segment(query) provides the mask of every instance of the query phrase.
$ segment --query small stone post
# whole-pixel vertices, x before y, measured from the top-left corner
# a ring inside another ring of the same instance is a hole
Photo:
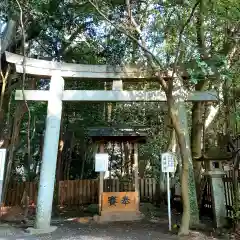
[[[212,194],[212,205],[214,217],[215,226],[218,228],[223,227],[226,223],[226,208],[225,195],[223,179],[222,179],[225,174],[225,172],[223,170],[219,169],[213,169],[205,173],[207,175],[210,177],[210,181]]]
[[[52,212],[52,207],[54,188],[56,172],[56,168],[58,149],[60,129],[61,122],[62,108],[62,97],[64,89],[64,80],[57,72],[51,77],[50,86],[50,98],[48,101],[47,115],[46,124],[46,129],[44,139],[43,157],[41,167],[40,176],[40,180],[38,193],[37,206],[35,228],[30,230],[33,232],[40,233],[44,233],[54,231],[57,227],[50,227],[51,216]]]

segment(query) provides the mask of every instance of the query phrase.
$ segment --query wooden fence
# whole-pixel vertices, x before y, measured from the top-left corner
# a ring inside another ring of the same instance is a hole
[[[210,180],[209,176],[203,176],[201,182],[200,186],[200,190],[198,198],[199,198],[199,203],[198,203],[201,217],[202,216],[207,216],[212,218],[213,216],[213,209],[212,194],[211,189]]]
[[[225,198],[226,205],[227,217],[232,217],[233,215],[234,197],[234,187],[233,183],[234,181],[233,177],[233,173],[232,171],[228,171],[228,173],[224,176],[223,180],[224,184]],[[240,177],[239,179],[240,173],[238,170],[238,188],[239,190]]]
[[[225,194],[225,202],[227,217],[232,217],[233,215],[234,196],[233,181],[232,171],[228,171],[223,177],[224,190]],[[207,215],[213,217],[213,213],[212,209],[213,205],[212,200],[212,195],[211,190],[210,181],[209,177],[205,176],[202,181],[206,181],[206,183],[202,192],[202,195],[200,205],[201,215]],[[238,182],[239,183],[240,183],[240,178],[238,177]],[[238,172],[238,175],[239,176],[240,175]],[[239,185],[238,184],[238,186],[239,189]]]
[[[226,208],[227,216],[230,217],[232,216],[233,210],[233,192],[234,194],[233,187],[233,182],[232,178],[228,177],[224,177],[223,179],[224,185],[225,196]]]
[[[31,202],[32,200],[35,204],[37,199],[37,194],[38,184],[34,182],[25,182],[23,183],[13,182],[9,184],[9,185],[7,193],[5,205],[7,206],[11,206],[20,205],[23,195],[25,189],[27,189],[28,194],[30,199]]]
[[[87,204],[98,203],[98,188],[99,184],[98,180],[68,180],[66,181],[60,181],[57,195],[58,203],[61,205],[78,205]],[[20,205],[25,187],[28,191],[30,201],[37,202],[37,195],[38,183],[28,182],[26,183],[11,183],[8,189],[6,201],[5,205],[9,206]],[[139,179],[140,200],[143,201],[154,202],[158,196],[159,191],[159,185],[157,184],[155,179]],[[109,180],[104,180],[104,192],[112,192],[116,191],[125,192],[134,190],[132,183],[122,182],[115,179]]]

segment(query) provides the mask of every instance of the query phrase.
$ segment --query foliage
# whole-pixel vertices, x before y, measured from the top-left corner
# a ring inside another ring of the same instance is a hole
[[[24,13],[24,25],[26,37],[27,55],[31,57],[59,61],[88,64],[107,64],[116,65],[133,64],[140,68],[150,67],[152,61],[159,70],[174,70],[177,74],[182,76],[183,87],[189,90],[206,90],[214,88],[218,90],[220,98],[219,114],[214,123],[208,131],[209,137],[215,145],[217,133],[229,131],[233,135],[240,131],[240,115],[239,94],[240,90],[239,65],[239,31],[240,3],[232,0],[208,1],[158,1],[154,0],[146,1],[131,1],[128,9],[125,1],[92,1],[27,0],[19,1]],[[71,178],[94,178],[98,176],[93,172],[94,164],[94,153],[98,150],[89,141],[87,134],[87,127],[121,124],[133,126],[139,125],[148,127],[148,143],[140,147],[140,159],[150,166],[145,172],[146,176],[160,177],[159,157],[161,152],[166,150],[169,141],[170,131],[167,121],[168,117],[165,109],[162,104],[148,103],[136,103],[112,104],[111,118],[108,122],[108,105],[101,103],[64,103],[62,127],[62,138],[65,143],[62,153],[64,176]],[[42,140],[46,111],[46,103],[29,103],[31,114],[31,159],[27,158],[27,139],[28,117],[26,112],[21,122],[17,144],[9,142],[9,147],[14,146],[14,166],[12,174],[18,180],[34,179],[38,180],[39,171],[37,171],[41,163]],[[1,120],[7,128],[7,132],[11,135],[13,121],[7,121],[14,119],[14,115],[17,104],[13,100],[8,108],[8,99],[14,89],[21,87],[21,77],[12,77],[7,87],[5,98],[6,99],[4,116]],[[90,81],[86,79],[76,81],[67,79],[65,89],[103,89],[109,85],[98,80]],[[19,18],[19,9],[15,0],[11,0],[0,4],[5,6],[1,8],[1,30],[8,18]],[[159,82],[155,83],[144,82],[136,83],[124,83],[124,89],[161,89]],[[13,43],[8,49],[13,52],[21,53],[21,31],[18,25],[17,33]],[[37,82],[37,88],[45,89],[49,88],[47,79],[42,79]],[[15,171],[20,168],[24,170],[20,174]],[[31,81],[31,77],[27,76],[27,80]],[[224,126],[229,122],[228,128]],[[195,127],[189,124],[191,129]]]

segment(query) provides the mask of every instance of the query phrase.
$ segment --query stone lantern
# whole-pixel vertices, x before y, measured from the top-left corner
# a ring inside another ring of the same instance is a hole
[[[209,178],[212,196],[212,204],[214,219],[215,226],[218,228],[223,227],[226,223],[226,207],[225,194],[223,178],[226,173],[223,168],[223,164],[226,160],[230,159],[232,155],[231,153],[225,152],[221,149],[216,147],[217,148],[211,148],[205,155],[198,159],[199,161],[203,161],[205,166],[205,174],[204,172],[205,177]]]

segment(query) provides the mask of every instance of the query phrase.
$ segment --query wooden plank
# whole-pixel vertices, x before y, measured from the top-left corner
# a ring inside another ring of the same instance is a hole
[[[148,185],[149,191],[148,191],[149,193],[148,196],[149,194],[148,198],[151,203],[153,202],[153,190],[152,192],[153,182],[151,178],[149,180],[149,187]]]
[[[17,184],[16,187],[16,201],[18,204],[21,200],[20,194],[19,191],[19,184]]]
[[[30,201],[32,202],[34,199],[34,188],[33,190],[34,183],[33,182],[29,182],[29,189]]]
[[[71,180],[72,184],[72,197],[73,195],[72,201],[72,203],[75,207],[76,203],[76,181],[78,180]]]
[[[96,186],[96,180],[91,180],[91,202],[94,203],[97,201],[96,196],[96,191],[97,193]]]
[[[95,203],[94,202],[94,194],[93,183],[92,185],[93,180],[90,179],[89,182],[89,204]]]
[[[72,101],[95,102],[153,102],[166,102],[166,97],[164,91],[125,91],[107,90],[109,91],[101,90],[66,90],[63,92],[62,101]],[[216,91],[206,91],[204,92],[197,92],[189,93],[187,97],[186,96],[186,101],[216,101],[218,100]],[[25,90],[24,93],[26,100],[39,101],[47,101],[50,97],[50,92],[42,90]],[[15,96],[15,100],[24,100],[22,90],[16,90]]]
[[[156,180],[154,177],[152,180],[152,188],[153,200],[155,203],[156,199]]]
[[[80,205],[83,204],[83,180],[80,180],[79,185],[79,203]]]
[[[16,204],[14,200],[15,191],[17,184],[15,181],[12,185],[11,192],[11,200],[10,201],[12,206],[14,206]]]
[[[87,202],[88,204],[92,203],[91,200],[91,180],[87,180]]]
[[[141,178],[140,181],[141,182],[140,187],[141,187],[140,190],[141,188],[140,193],[141,194],[140,199],[143,200],[144,198],[144,179]]]
[[[76,205],[79,205],[79,197],[80,193],[79,195],[80,180],[76,180],[75,191],[75,196],[76,200],[75,201]]]
[[[70,182],[71,181],[67,180],[67,192],[65,200],[68,206],[70,206],[71,200],[71,193]]]
[[[144,182],[144,186],[145,184],[144,188],[145,192],[144,190],[144,196],[146,200],[148,200],[149,192],[149,179],[145,179]]]
[[[80,205],[81,203],[81,180],[78,180],[77,183],[77,188],[76,192],[77,196],[77,205]]]
[[[20,202],[23,196],[24,191],[26,186],[26,182],[22,182],[24,183],[21,183],[21,187],[20,198]]]
[[[63,186],[62,181],[59,181],[58,196],[58,202],[61,208],[63,206],[62,201],[63,192],[62,191],[62,184]]]
[[[74,181],[73,180],[69,180],[70,184],[71,188],[70,186],[71,192],[71,205],[74,205],[74,194],[75,196],[74,191]]]
[[[62,194],[61,195],[62,191],[62,181],[59,181],[58,186],[59,186],[58,189],[58,203],[60,206],[61,207],[62,206],[62,202],[61,198]]]
[[[43,76],[52,76],[53,72],[57,70],[61,71],[61,77],[80,78],[85,78],[104,79],[102,80],[109,79],[132,79],[137,78],[141,79],[148,78],[154,79],[149,73],[152,71],[144,71],[139,68],[136,68],[128,66],[120,66],[98,65],[75,64],[71,63],[61,63],[53,61],[42,60],[30,58],[26,58],[25,72],[28,74]],[[23,56],[8,52],[5,52],[7,62],[15,64],[17,72],[23,73],[23,66],[22,64],[23,60]]]
[[[86,186],[87,188],[86,184],[86,180],[83,180],[83,204],[87,203],[86,202]]]

